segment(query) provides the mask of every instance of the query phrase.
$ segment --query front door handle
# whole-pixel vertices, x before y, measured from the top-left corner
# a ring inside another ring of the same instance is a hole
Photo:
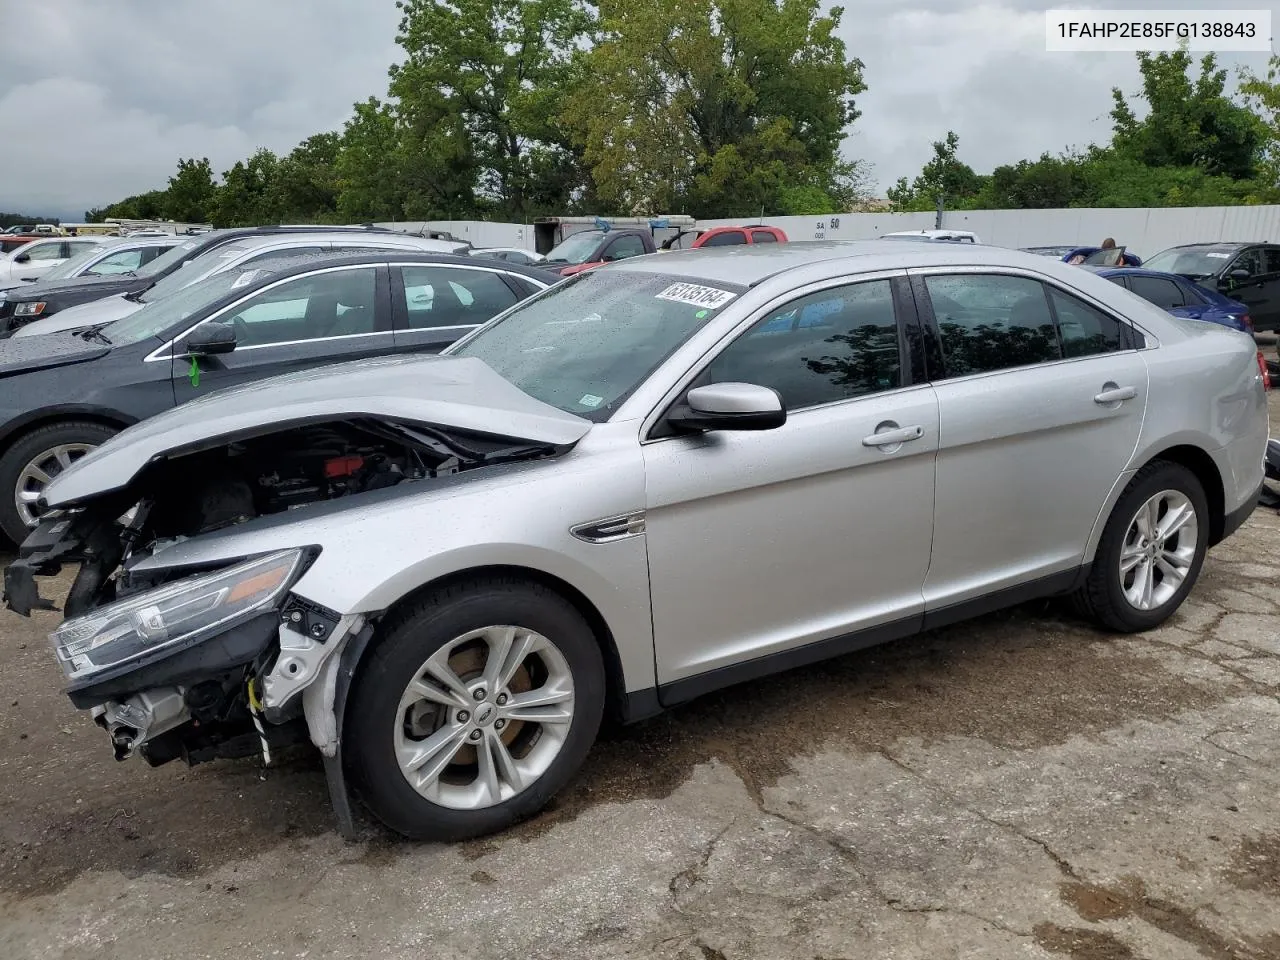
[[[1113,384],[1107,384],[1101,393],[1095,395],[1094,402],[1100,405],[1106,405],[1132,399],[1137,395],[1136,387],[1119,387]]]
[[[895,446],[910,441],[920,439],[924,433],[923,427],[919,425],[879,431],[863,439],[862,444],[867,447],[880,447]]]

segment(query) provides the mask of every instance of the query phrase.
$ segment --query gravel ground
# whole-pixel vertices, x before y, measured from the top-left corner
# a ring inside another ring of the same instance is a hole
[[[365,841],[347,844],[334,834],[320,766],[304,754],[261,779],[255,762],[162,767],[113,762],[105,735],[68,704],[44,636],[56,620],[0,614],[0,958],[469,958],[802,958],[808,960],[1068,957],[1078,960],[1266,960],[1280,955],[1280,516],[1261,509],[1241,532],[1212,553],[1192,597],[1169,626],[1139,637],[1111,637],[1070,619],[1055,605],[1037,604],[712,695],[641,726],[608,733],[566,795],[543,816],[501,836],[458,846],[408,845],[369,827]]]

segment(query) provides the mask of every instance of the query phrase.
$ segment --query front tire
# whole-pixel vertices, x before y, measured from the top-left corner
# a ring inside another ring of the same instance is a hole
[[[117,433],[116,429],[104,424],[85,421],[69,421],[40,427],[20,437],[0,458],[0,530],[15,544],[20,544],[36,524],[36,504],[47,483],[81,457]]]
[[[515,579],[486,577],[472,579],[432,592],[382,625],[383,638],[361,665],[349,703],[343,749],[360,796],[373,814],[391,829],[414,840],[457,841],[497,831],[538,812],[571,779],[586,758],[601,723],[605,699],[603,656],[592,630],[573,605],[549,588]]]
[[[1157,460],[1139,471],[1124,491],[1107,521],[1089,576],[1075,596],[1077,607],[1109,630],[1127,633],[1144,631],[1160,625],[1179,608],[1198,578],[1208,547],[1210,520],[1207,496],[1197,476],[1183,465]]]

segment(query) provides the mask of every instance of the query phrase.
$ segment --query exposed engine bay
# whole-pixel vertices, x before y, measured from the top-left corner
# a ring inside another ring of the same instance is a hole
[[[80,564],[66,601],[64,629],[114,611],[136,594],[152,598],[159,588],[210,579],[207,597],[250,596],[246,591],[274,589],[271,605],[254,609],[189,647],[176,646],[154,656],[145,644],[119,665],[92,663],[96,638],[84,647],[54,645],[72,682],[67,695],[110,733],[118,760],[138,753],[154,766],[179,757],[190,763],[260,753],[269,760],[272,747],[307,738],[302,691],[317,679],[343,644],[370,626],[363,617],[345,617],[284,593],[312,559],[301,549],[266,558],[250,578],[224,585],[216,581],[222,571],[138,565],[176,543],[259,518],[493,465],[555,456],[562,447],[461,430],[368,417],[274,426],[270,432],[204,442],[196,449],[175,450],[146,466],[127,487],[51,513],[21,546],[19,558],[5,570],[5,603],[22,616],[54,605],[39,595],[36,578],[56,575],[65,564]],[[156,636],[174,632],[162,603],[129,612],[119,629],[145,639],[153,621]],[[97,637],[111,634],[99,624]]]

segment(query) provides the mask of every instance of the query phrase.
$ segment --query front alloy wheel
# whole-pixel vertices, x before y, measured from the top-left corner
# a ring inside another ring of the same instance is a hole
[[[509,800],[544,774],[561,751],[572,723],[574,704],[573,677],[567,661],[554,643],[537,632],[509,625],[496,625],[469,632],[450,641],[429,658],[406,687],[397,710],[402,718],[395,731],[395,746],[400,769],[411,786],[427,800],[453,809],[474,810]]]
[[[477,577],[433,591],[392,614],[380,626],[375,644],[359,665],[345,715],[342,748],[347,767],[366,807],[390,828],[413,839],[460,840],[499,830],[540,810],[571,779],[587,756],[601,722],[605,698],[605,668],[598,640],[580,612],[561,595],[544,586],[510,577]]]

